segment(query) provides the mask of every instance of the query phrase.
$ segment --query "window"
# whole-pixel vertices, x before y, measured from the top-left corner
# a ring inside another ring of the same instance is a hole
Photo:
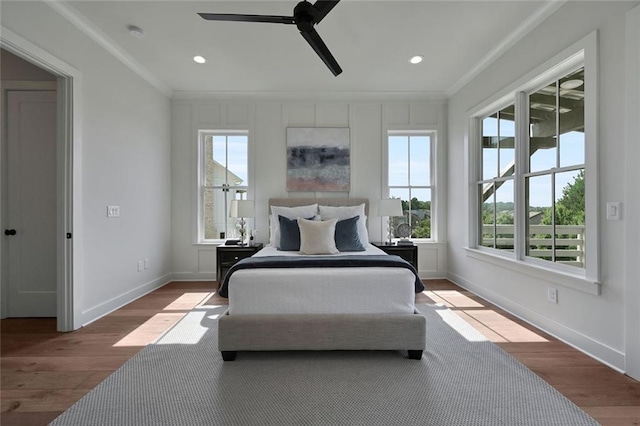
[[[389,131],[388,136],[388,189],[390,198],[398,198],[402,200],[403,216],[392,219],[395,238],[406,237],[400,230],[405,229],[410,232],[410,237],[416,239],[432,239],[432,199],[434,190],[433,179],[433,171],[435,132],[417,131]],[[399,227],[401,223],[409,226]]]
[[[247,199],[247,193],[249,185],[248,168],[248,131],[220,131],[200,130],[199,135],[199,191],[198,238],[199,242],[205,242],[213,240],[229,238],[239,238],[239,232],[235,219],[229,217],[230,201],[234,199]]]
[[[513,251],[514,247],[514,184],[515,162],[515,105],[511,105],[482,119],[481,124],[481,179],[478,183],[478,191],[481,202],[480,216],[481,230],[479,234],[479,245],[502,250]]]
[[[585,100],[584,79],[584,68],[581,68],[528,95],[529,117],[529,130],[528,171],[524,173],[526,204],[526,255],[584,269],[585,261],[584,247],[587,242],[585,235],[585,161],[584,104]]]
[[[595,126],[587,124],[586,116],[595,117],[593,102],[589,98],[595,95],[586,78],[584,52],[557,68],[534,78],[493,104],[503,105],[475,116],[471,130],[474,134],[476,160],[472,170],[476,184],[473,205],[478,206],[474,214],[478,225],[474,230],[475,246],[490,249],[516,260],[533,262],[537,265],[597,278],[597,252],[593,246],[597,246],[597,212],[588,213],[587,205],[596,206],[595,159],[587,160],[589,148],[595,146]],[[589,267],[589,252],[594,260]]]

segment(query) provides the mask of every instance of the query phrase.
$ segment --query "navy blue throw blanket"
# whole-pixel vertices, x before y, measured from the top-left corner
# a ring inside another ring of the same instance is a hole
[[[301,256],[265,256],[244,258],[232,266],[227,273],[223,280],[219,293],[221,297],[228,298],[228,287],[229,279],[234,272],[242,269],[265,268],[302,268],[325,267],[337,268],[338,267],[398,267],[408,269],[414,273],[415,279],[415,293],[421,293],[425,288],[416,271],[412,264],[398,256],[394,255],[351,255],[349,256],[315,256],[311,257]]]

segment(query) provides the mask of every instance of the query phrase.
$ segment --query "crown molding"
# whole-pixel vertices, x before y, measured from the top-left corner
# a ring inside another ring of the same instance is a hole
[[[119,45],[100,30],[87,18],[76,10],[69,6],[66,1],[58,0],[45,0],[46,4],[110,53],[116,58],[146,81],[168,97],[172,96],[172,88],[159,79],[130,55],[125,52]]]
[[[446,97],[451,97],[472,80],[529,33],[537,27],[569,0],[549,0],[533,13],[525,20],[521,24],[490,51],[474,66],[445,91]]]
[[[443,92],[420,92],[416,91],[394,92],[301,92],[263,91],[183,91],[175,90],[172,96],[172,100],[218,100],[287,101],[348,101],[350,102],[413,101],[446,102],[448,96]]]

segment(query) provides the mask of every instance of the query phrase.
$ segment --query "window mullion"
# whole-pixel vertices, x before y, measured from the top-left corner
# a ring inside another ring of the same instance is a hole
[[[556,229],[556,174],[557,170],[560,166],[560,151],[561,147],[560,140],[560,82],[559,78],[556,82],[556,98],[555,125],[556,147],[556,164],[554,170],[551,175],[552,187],[552,229],[552,261],[556,264],[556,245],[557,243],[556,238],[557,234]]]
[[[501,120],[502,112],[501,110],[496,113],[497,121],[497,143],[496,148],[497,152],[496,159],[496,168],[495,177],[500,179],[501,175],[501,164],[500,160],[501,142]]]
[[[556,96],[555,103],[556,101],[555,110],[555,124],[556,146],[556,168],[560,167],[560,151],[561,147],[560,140],[560,101],[559,103],[560,95],[560,80],[556,80]]]
[[[497,182],[494,180],[492,184],[493,186],[493,248],[497,250]]]
[[[515,155],[514,186],[514,254],[516,259],[523,260],[526,254],[526,245],[528,244],[527,225],[528,221],[525,188],[525,174],[529,169],[529,112],[528,97],[525,92],[517,92],[515,102]]]
[[[411,148],[412,138],[411,136],[407,136],[407,183],[408,192],[409,196],[408,203],[409,211],[407,219],[411,229],[413,229],[412,218],[412,207],[411,203],[412,197],[411,198],[412,193],[411,188]]]
[[[551,173],[551,183],[552,201],[551,206],[552,228],[552,233],[551,238],[552,246],[551,244],[552,250],[552,260],[555,264],[556,260],[556,234],[557,236],[556,227],[556,173]]]

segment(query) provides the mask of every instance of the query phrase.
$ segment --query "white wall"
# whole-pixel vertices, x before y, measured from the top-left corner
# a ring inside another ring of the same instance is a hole
[[[381,219],[375,216],[378,201],[382,196],[382,144],[388,128],[416,126],[437,130],[442,150],[445,150],[445,103],[441,101],[375,101],[315,100],[307,101],[184,99],[175,99],[172,103],[172,206],[173,270],[177,279],[215,279],[215,245],[195,245],[196,196],[197,129],[248,129],[250,133],[250,183],[249,198],[255,200],[256,217],[252,226],[258,230],[258,241],[268,242],[268,199],[273,197],[336,196],[366,197],[370,199],[369,232],[371,241],[383,240]],[[350,127],[351,147],[351,193],[286,193],[286,127]],[[420,245],[419,250],[419,269],[422,277],[444,277],[446,273],[446,252],[444,243]],[[446,216],[444,203],[437,208],[441,218]],[[440,232],[441,241],[445,241],[446,233],[444,229]],[[440,171],[444,188],[444,164]]]
[[[81,191],[82,217],[74,223],[74,234],[82,240],[75,242],[76,247],[81,247],[82,277],[74,282],[75,302],[80,304],[81,318],[74,319],[76,324],[87,323],[163,284],[170,278],[170,196],[171,190],[170,167],[170,102],[168,98],[131,71],[42,2],[2,2],[2,25],[76,69],[82,73],[81,102],[81,123],[76,123],[80,128],[82,137],[75,147],[82,151],[80,164],[82,180],[76,183],[75,191]],[[107,205],[120,205],[121,218],[106,219]],[[150,259],[150,269],[137,272],[137,260]]]
[[[448,193],[449,229],[449,276],[451,280],[475,292],[619,369],[624,369],[624,221],[601,221],[601,257],[602,295],[596,296],[563,286],[558,282],[523,274],[467,256],[465,249],[466,241],[466,227],[454,225],[468,221],[468,186],[461,165],[466,164],[465,139],[468,135],[468,111],[499,92],[503,88],[593,31],[599,31],[599,142],[598,157],[600,172],[600,213],[603,218],[605,201],[625,201],[625,185],[638,182],[627,182],[625,163],[624,103],[625,99],[624,51],[625,39],[625,13],[639,2],[567,2],[563,7],[501,57],[449,100],[449,188],[459,188]],[[546,291],[549,286],[558,288],[559,304],[548,304]]]

